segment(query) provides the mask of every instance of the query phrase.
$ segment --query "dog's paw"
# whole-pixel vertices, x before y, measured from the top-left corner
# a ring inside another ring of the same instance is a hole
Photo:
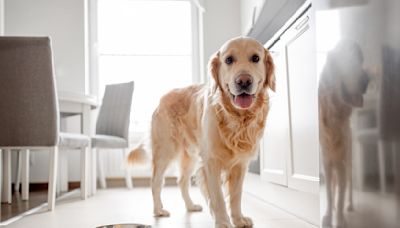
[[[332,216],[330,215],[325,215],[322,220],[322,227],[325,228],[332,227]]]
[[[156,209],[158,210],[154,210],[154,216],[157,217],[169,217],[170,215],[170,214],[167,210],[161,209]]]
[[[187,206],[187,211],[190,212],[198,212],[202,211],[202,206],[200,205],[194,204],[190,206]]]
[[[242,216],[243,217],[232,218],[233,222],[236,227],[253,227],[253,222],[251,218]]]
[[[233,225],[228,221],[216,221],[215,226],[215,228],[233,228]]]

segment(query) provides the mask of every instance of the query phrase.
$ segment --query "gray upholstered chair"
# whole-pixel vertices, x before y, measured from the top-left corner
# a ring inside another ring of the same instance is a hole
[[[51,43],[49,38],[45,37],[0,37],[0,150],[4,150],[4,171],[3,175],[5,185],[3,189],[3,200],[11,204],[11,150],[23,150],[24,161],[29,161],[29,150],[37,149],[42,150],[46,149],[50,151],[49,168],[48,203],[49,210],[53,210],[55,206],[58,150],[64,147],[81,149],[82,161],[85,165],[82,169],[81,185],[82,199],[86,198],[87,168],[88,155],[87,146],[90,141],[89,137],[78,134],[59,133],[59,113],[53,66]],[[23,179],[22,194],[24,199],[28,199],[29,189],[28,179],[29,171],[29,162],[25,162],[25,170],[22,174]]]
[[[96,131],[96,135],[92,137],[92,148],[96,148],[98,158],[100,186],[106,189],[106,182],[103,168],[104,168],[102,157],[99,153],[100,149],[121,149],[124,156],[129,145],[129,128],[132,97],[134,86],[134,82],[129,82],[127,83],[115,84],[106,86],[102,103],[97,120]],[[128,188],[132,188],[132,182],[129,170],[128,168],[126,171],[126,184]]]

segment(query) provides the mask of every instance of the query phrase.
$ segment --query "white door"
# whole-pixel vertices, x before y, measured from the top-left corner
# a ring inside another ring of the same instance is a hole
[[[289,103],[291,141],[291,152],[288,158],[288,187],[317,194],[319,190],[319,148],[318,115],[318,86],[316,74],[315,57],[315,44],[313,18],[307,15],[298,21],[293,27],[294,38],[287,43],[286,49],[288,73]]]
[[[264,137],[262,142],[261,165],[261,179],[287,186],[287,157],[290,152],[290,134],[288,100],[287,75],[286,70],[286,64],[285,45],[282,46],[280,41],[280,43],[275,44],[273,49],[271,49],[271,54],[274,60],[275,67],[276,87],[276,92],[270,92],[270,110],[267,119]]]
[[[296,23],[281,36],[279,41],[271,49],[276,69],[275,75],[277,88],[275,93],[271,92],[270,97],[271,108],[267,120],[265,132],[261,147],[261,179],[286,186],[290,188],[306,192],[318,194],[319,186],[319,145],[318,122],[318,88],[315,65],[314,28],[311,16],[306,15],[296,21]]]

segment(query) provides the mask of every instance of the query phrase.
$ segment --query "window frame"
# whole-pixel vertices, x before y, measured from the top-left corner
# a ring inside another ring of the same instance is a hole
[[[99,58],[100,56],[98,50],[98,33],[97,29],[98,23],[97,19],[98,15],[98,0],[85,0],[85,7],[87,14],[85,24],[86,38],[87,36],[86,45],[86,57],[87,62],[86,67],[87,71],[86,76],[87,85],[85,93],[96,96],[100,104],[102,98],[99,98]],[[150,1],[185,1],[190,3],[191,7],[191,23],[192,31],[191,29],[192,47],[192,83],[205,83],[203,56],[203,35],[202,14],[204,10],[198,2],[197,0],[147,0]],[[133,1],[143,1],[141,0],[130,0]]]

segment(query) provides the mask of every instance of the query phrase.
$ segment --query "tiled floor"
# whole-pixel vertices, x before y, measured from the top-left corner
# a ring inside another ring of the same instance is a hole
[[[175,187],[165,187],[162,194],[165,208],[170,211],[171,216],[167,218],[154,218],[152,215],[152,205],[151,192],[149,188],[135,188],[134,190],[120,189],[99,190],[96,195],[82,202],[79,198],[79,192],[70,197],[61,201],[57,202],[56,208],[54,212],[41,211],[26,217],[7,226],[11,228],[34,227],[77,227],[81,228],[90,227],[92,228],[100,225],[120,223],[141,223],[151,225],[154,227],[167,227],[202,228],[213,227],[214,223],[210,214],[207,208],[202,212],[192,213],[187,213],[180,195],[179,189]],[[243,211],[245,215],[252,217],[256,227],[275,228],[315,228],[315,226],[311,225],[252,196],[245,194],[243,197]],[[194,187],[191,191],[194,202],[202,204],[205,209],[205,202],[198,189]]]

